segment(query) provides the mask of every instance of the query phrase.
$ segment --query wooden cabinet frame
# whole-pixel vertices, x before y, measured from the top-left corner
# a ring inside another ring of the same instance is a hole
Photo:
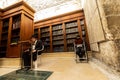
[[[9,25],[8,34],[7,49],[6,57],[20,57],[20,51],[21,53],[20,44],[12,45],[11,44],[11,39],[13,35],[12,36],[13,21],[13,17],[17,15],[20,15],[20,31],[19,35],[20,37],[19,41],[28,40],[34,32],[34,26],[33,28],[34,24],[34,15],[35,11],[28,5],[23,1],[19,1],[21,2],[18,2],[10,6],[3,9],[2,10],[2,14],[1,18],[2,16],[2,21],[7,18],[9,18]]]
[[[52,40],[53,42],[52,33],[52,27],[53,25],[62,24],[62,27],[64,39],[64,44],[63,42],[64,46],[64,51],[68,51],[67,48],[68,47],[67,44],[66,32],[65,25],[67,22],[76,21],[77,21],[78,27],[77,26],[78,30],[78,34],[82,37],[81,33],[82,35],[82,32],[80,20],[83,19],[84,19],[85,22],[84,11],[82,10],[78,10],[76,11],[75,11],[68,13],[53,17],[45,19],[38,21],[36,21],[34,27],[35,29],[39,29],[39,31],[42,27],[49,26],[50,28],[50,52],[53,52],[53,45],[51,44],[53,44]],[[88,34],[86,34],[86,41],[88,44],[87,45],[89,46],[89,41]],[[84,26],[85,26],[86,33],[87,32],[87,28],[85,24]],[[39,35],[40,37],[40,32],[38,33]],[[90,50],[90,49],[91,48],[87,49]]]

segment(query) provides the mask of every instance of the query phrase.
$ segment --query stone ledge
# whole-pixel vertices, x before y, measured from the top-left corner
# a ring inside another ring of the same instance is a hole
[[[94,58],[93,57],[89,63],[94,67],[97,68],[104,74],[110,79],[108,80],[120,80],[120,73],[115,71],[116,70],[111,69],[111,68],[100,61]]]

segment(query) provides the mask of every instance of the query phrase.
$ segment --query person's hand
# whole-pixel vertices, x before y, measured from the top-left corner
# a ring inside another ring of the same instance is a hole
[[[29,52],[29,49],[28,49],[23,52]]]
[[[36,52],[36,50],[32,50],[32,53]]]

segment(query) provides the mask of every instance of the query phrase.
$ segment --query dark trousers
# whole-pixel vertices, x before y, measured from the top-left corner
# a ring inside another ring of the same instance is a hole
[[[22,58],[24,62],[24,67],[26,68],[30,68],[31,66],[31,55],[29,51],[28,52],[24,52],[22,56]],[[32,60],[35,61],[37,60],[37,53],[35,52],[36,53],[32,53]]]
[[[82,58],[84,55],[82,52],[82,47],[76,47],[76,54],[80,57],[78,58]]]

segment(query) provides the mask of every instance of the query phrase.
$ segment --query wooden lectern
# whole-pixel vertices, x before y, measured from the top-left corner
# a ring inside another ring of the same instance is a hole
[[[30,48],[31,50],[30,49],[31,59],[31,66],[30,66],[32,70],[33,68],[33,61],[32,56],[33,58],[32,51],[32,45],[29,40],[25,40],[27,41],[19,41],[18,44],[21,44],[21,49],[20,56],[21,66],[21,70],[24,66],[22,56],[23,55],[23,51]]]

